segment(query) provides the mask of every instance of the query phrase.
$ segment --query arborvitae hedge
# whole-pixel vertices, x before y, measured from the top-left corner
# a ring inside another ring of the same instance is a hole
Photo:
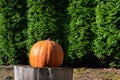
[[[97,5],[95,9],[96,16],[96,20],[95,24],[96,23],[93,29],[94,32],[96,36],[95,37],[95,41],[94,39],[93,46],[94,44],[93,50],[95,54],[100,60],[102,65],[108,67],[120,67],[120,50],[119,52],[120,48],[120,1],[118,0],[106,0],[108,1],[99,0],[98,2],[97,0]]]
[[[40,40],[44,40],[50,38],[50,39],[58,42],[59,43],[62,45],[64,44],[61,44],[63,42],[64,38],[64,34],[63,34],[65,31],[64,26],[66,21],[67,23],[65,16],[66,16],[65,12],[66,12],[65,6],[66,4],[66,0],[56,0],[58,1],[54,0],[27,0],[28,6],[29,9],[27,13],[29,14],[27,15],[28,21],[28,39],[27,43],[28,49],[29,50],[34,43],[35,42]]]
[[[57,42],[61,44],[64,50],[65,56],[63,65],[66,66],[78,67],[82,66],[93,67],[120,67],[120,34],[120,1],[118,0],[64,0],[12,0],[0,0],[0,64],[15,64],[20,63],[25,64],[29,61],[27,55],[28,54],[31,47],[36,41],[51,38],[51,40],[57,41]]]
[[[91,30],[95,15],[94,14],[94,9],[95,3],[90,0],[80,0],[74,1],[76,0],[71,0],[70,4],[69,5],[68,11],[70,16],[70,27],[69,31],[70,30],[68,39],[69,41],[68,51],[68,55],[70,59],[69,63],[72,63],[75,67],[82,66],[93,66],[96,58],[94,56],[91,45],[92,45],[92,42],[94,38],[94,34]]]
[[[27,25],[26,24],[25,13],[26,9],[25,5],[26,7],[26,2],[23,0],[11,0],[13,1],[9,0],[10,1],[6,0],[1,0],[0,3],[0,64],[7,64],[5,65],[11,64],[24,63],[24,59],[26,59],[26,51],[25,40],[26,36],[25,34]]]

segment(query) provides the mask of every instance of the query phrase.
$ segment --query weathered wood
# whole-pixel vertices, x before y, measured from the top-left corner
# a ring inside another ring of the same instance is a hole
[[[14,66],[14,79],[17,80],[72,80],[73,74],[73,69],[71,68],[51,68],[47,67],[43,68],[34,68],[29,66],[23,65],[18,65]]]

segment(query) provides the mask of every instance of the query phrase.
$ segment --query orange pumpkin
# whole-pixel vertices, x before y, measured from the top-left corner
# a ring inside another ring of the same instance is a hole
[[[38,68],[47,67],[60,67],[63,61],[64,54],[62,49],[60,45],[57,43],[53,41],[47,40],[41,40],[43,41],[39,41],[34,44],[30,50],[29,58],[30,62],[30,65],[33,67],[40,67]]]

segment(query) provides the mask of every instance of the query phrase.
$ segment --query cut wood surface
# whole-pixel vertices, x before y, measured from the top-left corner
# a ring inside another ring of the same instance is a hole
[[[34,68],[29,66],[21,65],[16,65],[18,66],[14,66],[14,79],[17,80],[72,80],[73,76],[73,69],[71,68],[51,68],[47,67],[43,68]]]

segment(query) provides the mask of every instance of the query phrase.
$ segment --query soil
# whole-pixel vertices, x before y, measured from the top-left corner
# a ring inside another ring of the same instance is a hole
[[[0,66],[0,80],[13,80],[14,78],[14,73],[13,66],[9,65],[11,66]]]
[[[120,80],[120,69],[112,68],[74,68],[73,71],[73,80]],[[14,80],[14,73],[13,66],[0,66],[0,80]]]
[[[79,69],[74,69],[73,72],[74,73],[73,76],[73,80],[120,80],[120,69],[110,68],[77,68]]]

